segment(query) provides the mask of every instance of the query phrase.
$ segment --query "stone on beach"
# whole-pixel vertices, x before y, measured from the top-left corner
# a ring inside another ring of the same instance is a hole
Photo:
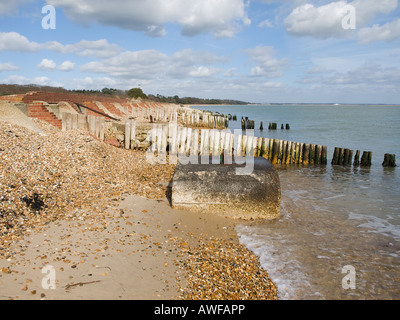
[[[248,159],[252,164],[247,171],[245,165],[235,162],[229,165],[221,164],[201,164],[200,160],[198,164],[178,164],[175,170],[172,180],[172,207],[179,208],[204,209],[211,211],[221,212],[225,215],[235,218],[249,219],[266,218],[276,218],[280,213],[280,206],[281,192],[280,188],[279,177],[276,170],[269,161],[261,157]],[[240,169],[244,172],[239,175]]]

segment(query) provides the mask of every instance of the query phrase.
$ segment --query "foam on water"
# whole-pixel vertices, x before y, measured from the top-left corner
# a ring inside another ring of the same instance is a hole
[[[358,220],[363,222],[358,225],[368,231],[365,232],[373,232],[385,235],[391,237],[395,238],[396,240],[400,241],[400,229],[399,225],[392,224],[388,219],[384,219],[374,216],[368,216],[364,214],[360,214],[351,212],[349,215],[349,219]]]
[[[397,206],[394,202],[384,201],[374,192],[369,191],[365,194],[369,197],[360,196],[364,189],[355,187],[362,181],[357,181],[358,175],[351,176],[353,190],[346,194],[347,176],[339,180],[336,171],[334,181],[330,180],[331,172],[322,172],[318,175],[314,174],[316,169],[304,168],[278,168],[281,182],[282,194],[281,218],[273,222],[250,225],[238,225],[237,230],[240,242],[260,257],[260,263],[269,273],[272,280],[277,284],[279,299],[399,299],[400,295],[398,285],[400,258],[400,237],[397,212],[391,210]],[[342,285],[342,268],[348,265],[354,266],[357,272],[357,290],[343,290]],[[378,213],[386,218],[377,217]]]
[[[284,252],[278,248],[285,245],[285,240],[277,237],[273,238],[268,237],[268,235],[261,235],[251,227],[240,225],[238,225],[237,230],[239,237],[239,241],[259,256],[261,266],[268,271],[271,278],[278,288],[278,298],[282,300],[297,299],[302,296],[297,293],[300,284],[302,290],[307,289],[312,292],[311,286],[306,277],[302,272],[302,267],[296,259],[291,254],[290,248]]]

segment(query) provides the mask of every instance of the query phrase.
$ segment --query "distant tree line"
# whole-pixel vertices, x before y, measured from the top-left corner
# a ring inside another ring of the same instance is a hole
[[[24,94],[31,91],[39,91],[61,93],[75,93],[91,95],[98,95],[115,97],[120,98],[129,98],[146,100],[147,99],[157,102],[165,103],[186,104],[211,104],[209,105],[218,104],[223,104],[232,105],[237,104],[239,105],[244,104],[248,104],[248,102],[228,99],[207,99],[191,97],[180,97],[176,95],[167,97],[159,94],[155,95],[150,94],[146,95],[141,88],[132,88],[128,90],[123,90],[111,88],[104,88],[100,90],[94,90],[78,89],[68,90],[62,87],[42,86],[34,84],[23,85],[11,84],[0,84],[0,95]]]
[[[65,93],[69,91],[61,87],[43,86],[32,84],[23,85],[9,84],[0,84],[0,96],[7,95],[20,94],[24,94],[31,91],[44,91],[48,92]]]
[[[208,104],[212,105],[217,104],[237,105],[248,104],[248,102],[241,101],[237,100],[225,99],[207,99],[192,97],[182,97],[182,98],[176,95],[167,97],[158,94],[156,95],[148,95],[148,99],[158,102],[168,103],[183,104]]]

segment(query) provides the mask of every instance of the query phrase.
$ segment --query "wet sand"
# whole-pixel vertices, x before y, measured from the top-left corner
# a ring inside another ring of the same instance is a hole
[[[199,237],[205,238],[214,237],[237,241],[233,220],[213,215],[196,213],[172,209],[167,200],[152,200],[136,196],[127,196],[99,219],[89,212],[81,219],[74,221],[54,221],[44,230],[26,237],[13,246],[12,250],[19,253],[12,258],[1,260],[0,299],[144,299],[148,300],[163,299],[178,299],[182,292],[180,288],[184,286],[185,272],[182,260],[182,248],[195,244]],[[45,279],[51,272],[42,273],[49,264],[55,271],[55,289],[45,289],[46,285],[52,284]]]

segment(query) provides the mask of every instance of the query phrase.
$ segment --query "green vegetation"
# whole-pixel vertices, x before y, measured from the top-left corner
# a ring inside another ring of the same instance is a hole
[[[180,97],[176,95],[167,97],[159,94],[155,95],[150,94],[146,95],[141,88],[132,88],[128,91],[111,88],[104,88],[101,90],[96,90],[76,89],[70,90],[60,87],[43,86],[32,84],[27,85],[7,84],[0,84],[0,95],[24,94],[31,91],[37,91],[61,93],[74,93],[121,98],[131,98],[136,99],[140,98],[144,100],[148,99],[156,102],[167,103],[183,104],[200,105],[205,104],[214,105],[218,104],[233,105],[239,105],[248,104],[248,102],[228,99],[207,99],[191,97]]]
[[[213,105],[217,104],[236,105],[234,104],[239,105],[248,104],[248,102],[226,99],[206,99],[191,97],[186,97],[180,98],[178,95],[167,97],[158,94],[156,95],[148,95],[148,99],[158,102],[168,103],[183,104],[189,104],[194,105],[199,104],[208,104]]]
[[[133,88],[127,91],[127,95],[131,98],[136,99],[140,98],[143,99],[148,99],[147,95],[143,93],[143,92],[141,88]]]

